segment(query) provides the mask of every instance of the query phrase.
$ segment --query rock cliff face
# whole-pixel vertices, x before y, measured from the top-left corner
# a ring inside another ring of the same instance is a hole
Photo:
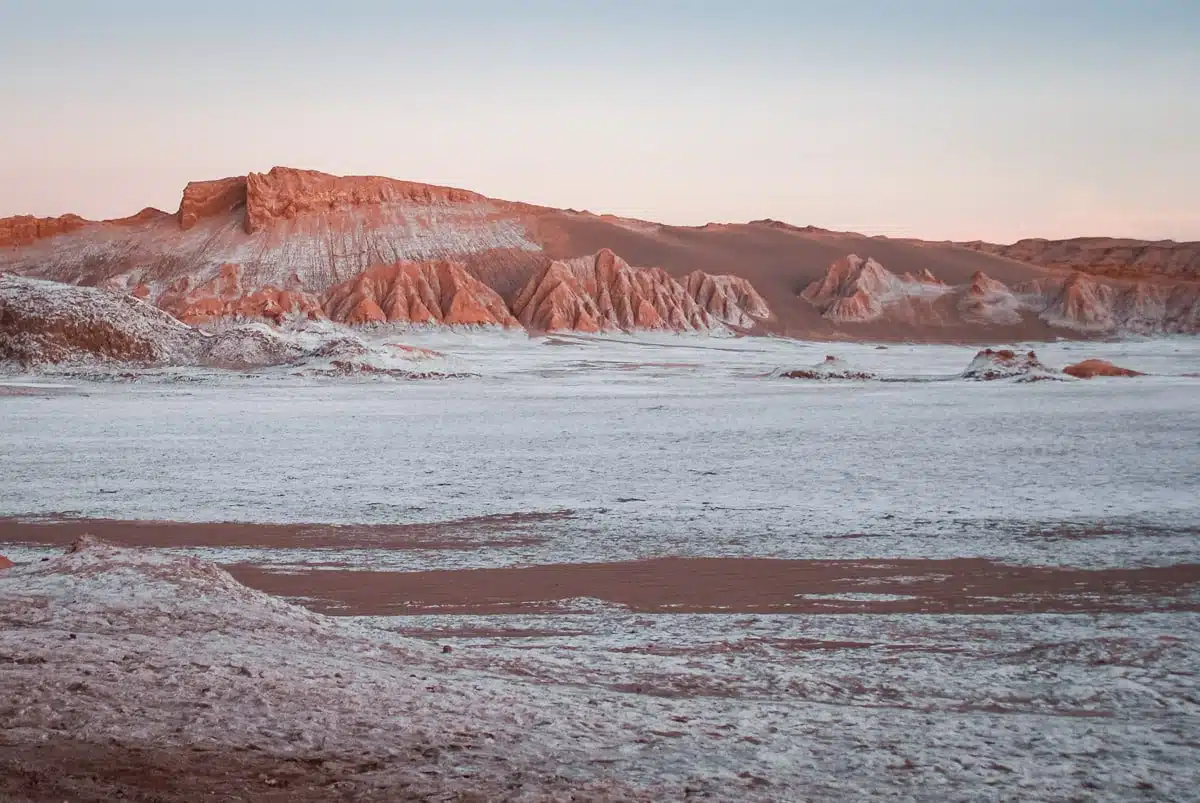
[[[607,248],[590,257],[552,262],[533,276],[513,302],[513,311],[521,324],[533,331],[549,332],[566,330],[588,332],[649,330],[686,331],[715,331],[729,325],[748,328],[771,314],[766,303],[746,281],[728,276],[712,276],[698,272],[689,275],[685,286],[658,268],[634,268]]]
[[[495,291],[469,274],[461,264],[445,261],[433,262],[402,262],[374,267],[329,290],[324,297],[324,310],[332,320],[349,324],[399,323],[514,327],[518,325],[502,299]]]
[[[1082,272],[1094,275],[1136,279],[1141,278],[1166,277],[1200,281],[1200,242],[1149,241],[1095,237],[1086,237],[1063,240],[1026,239],[1007,245],[974,241],[959,244],[965,248],[1050,268]]]

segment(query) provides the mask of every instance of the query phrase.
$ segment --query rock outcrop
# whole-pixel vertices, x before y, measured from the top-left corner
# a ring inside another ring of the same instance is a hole
[[[241,265],[224,264],[213,278],[193,287],[187,276],[170,283],[156,301],[157,306],[169,312],[180,320],[190,324],[199,324],[225,318],[263,319],[279,323],[286,315],[297,315],[310,318],[324,317],[319,300],[314,296],[299,290],[286,290],[272,286],[250,289],[244,285]],[[143,285],[134,289],[134,294],[149,293],[149,289]]]
[[[13,562],[2,555],[0,555],[0,570],[10,568],[14,565]]]
[[[331,320],[354,325],[387,323],[514,327],[518,325],[499,294],[468,273],[462,264],[446,261],[431,262],[402,262],[374,267],[329,290],[323,300],[324,311]]]
[[[1102,359],[1089,359],[1064,367],[1063,373],[1081,379],[1089,379],[1097,377],[1129,377],[1144,376],[1142,372],[1120,367]]]
[[[986,349],[977,353],[968,367],[962,374],[963,378],[977,380],[1013,379],[1024,382],[1057,379],[1061,378],[1041,362],[1034,351],[1022,353],[1009,350],[998,350]]]
[[[774,378],[800,379],[811,380],[869,380],[875,378],[875,373],[850,366],[842,359],[828,354],[822,362],[809,367],[796,369],[778,369],[770,374]]]
[[[697,271],[688,277],[686,287],[659,268],[635,268],[609,250],[604,248],[592,256],[552,262],[534,275],[517,296],[513,304],[513,313],[525,328],[538,332],[572,331],[593,333],[611,331],[712,331],[724,329],[726,324],[746,328],[771,315],[765,301],[743,280],[728,276],[712,276]]]
[[[947,292],[947,287],[927,270],[916,276],[910,274],[903,278],[896,276],[876,260],[851,254],[831,264],[824,277],[808,285],[800,295],[818,309],[823,317],[836,322],[867,322],[880,318],[887,307],[908,299],[935,299]]]
[[[166,364],[191,355],[198,342],[198,333],[166,313],[130,295],[114,294],[98,289],[0,274],[0,361],[11,361],[27,366],[43,364],[106,361],[152,365]]]

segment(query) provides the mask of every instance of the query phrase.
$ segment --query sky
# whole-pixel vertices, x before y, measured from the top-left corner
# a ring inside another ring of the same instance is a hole
[[[180,3],[140,0],[0,0],[0,214],[127,216],[148,205],[174,212],[185,183],[289,165],[340,174],[372,174],[467,188],[495,197],[687,225],[768,218],[870,234],[1008,242],[1022,237],[1096,235],[1200,240],[1200,3],[1196,0],[639,0],[376,0]]]

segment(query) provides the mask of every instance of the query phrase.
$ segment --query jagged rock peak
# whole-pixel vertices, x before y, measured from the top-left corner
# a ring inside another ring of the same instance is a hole
[[[513,311],[522,324],[534,331],[580,331],[587,332],[649,330],[688,331],[707,331],[724,329],[726,325],[748,328],[771,316],[767,304],[746,280],[730,276],[714,276],[697,271],[688,277],[685,286],[661,269],[633,267],[607,248],[591,256],[551,262],[532,276],[513,303]]]
[[[409,262],[403,261],[387,265],[378,265],[328,290],[323,299],[323,310],[332,320],[348,324],[399,323],[514,327],[518,325],[502,299],[494,290],[473,276],[459,263],[444,261]]]
[[[747,279],[730,275],[714,275],[697,270],[688,275],[685,286],[687,291],[705,311],[717,320],[732,326],[748,329],[760,322],[771,318],[772,314],[766,301]]]
[[[888,303],[910,297],[936,297],[949,289],[927,269],[917,276],[898,277],[873,258],[864,259],[855,254],[850,254],[831,264],[823,278],[813,282],[801,293],[802,297],[814,305],[825,318],[841,322],[865,322],[879,318]]]

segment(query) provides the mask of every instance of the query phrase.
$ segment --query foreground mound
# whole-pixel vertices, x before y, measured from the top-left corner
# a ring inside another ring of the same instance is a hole
[[[92,288],[6,275],[0,275],[0,361],[13,361],[25,366],[53,363],[76,363],[94,361],[107,361],[148,365],[162,365],[189,358],[198,342],[197,332],[166,313],[130,295],[115,294]]]
[[[868,380],[876,378],[874,373],[852,367],[843,360],[833,355],[828,355],[822,362],[806,368],[794,369],[778,369],[770,375],[777,378],[820,380]]]
[[[6,569],[12,567],[14,564],[8,559],[2,555],[0,555],[0,570]]]
[[[963,378],[977,380],[1015,379],[1019,381],[1033,381],[1061,379],[1061,377],[1042,363],[1033,351],[1021,353],[1010,350],[998,350],[986,349],[977,353],[968,367],[962,374]]]
[[[1145,375],[1143,373],[1117,366],[1107,361],[1098,359],[1089,359],[1064,367],[1063,373],[1082,379],[1088,379],[1096,377],[1133,377]]]

